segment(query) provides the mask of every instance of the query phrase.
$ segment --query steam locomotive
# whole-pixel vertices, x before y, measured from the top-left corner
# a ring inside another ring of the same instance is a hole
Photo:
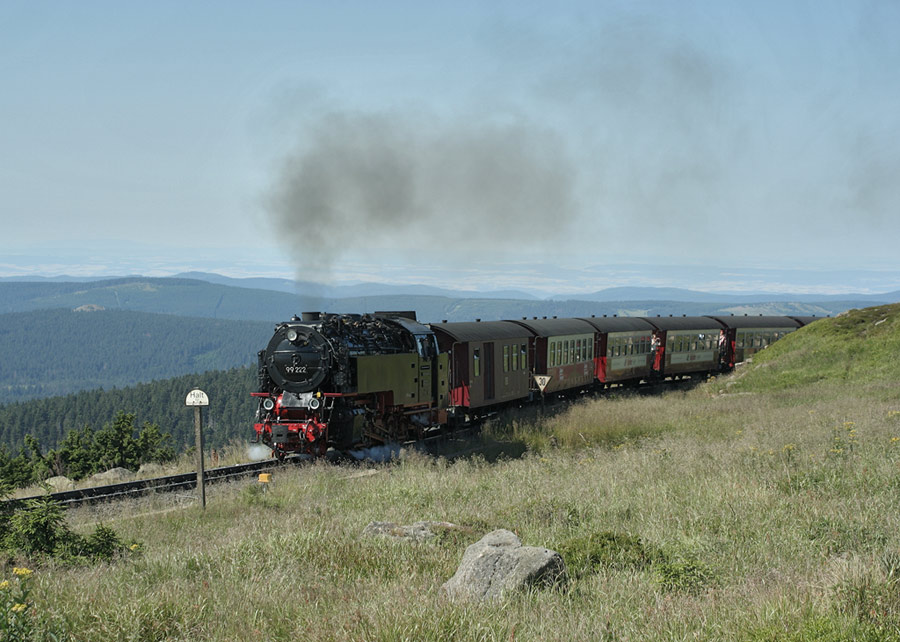
[[[541,396],[559,396],[588,390],[674,379],[703,377],[721,373],[790,332],[814,321],[816,317],[747,316],[538,318],[502,321],[421,324],[413,312],[376,312],[368,315],[308,313],[277,325],[267,347],[258,354],[258,404],[254,437],[269,446],[279,459],[292,452],[323,456],[329,447],[344,451],[361,446],[421,439],[437,431],[452,430],[508,405],[524,403]]]

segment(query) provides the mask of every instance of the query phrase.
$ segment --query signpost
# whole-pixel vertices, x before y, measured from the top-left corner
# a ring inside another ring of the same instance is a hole
[[[534,375],[534,379],[538,386],[542,394],[543,393],[551,378],[551,376],[547,375]]]
[[[551,376],[547,375],[534,375],[533,377],[540,390],[541,396],[541,409],[543,413],[545,400],[544,397],[544,391],[546,387],[551,379]]]
[[[194,416],[195,438],[197,457],[197,486],[201,504],[201,508],[205,510],[206,503],[205,496],[204,451],[202,428],[202,418],[201,413],[202,407],[209,406],[209,400],[207,394],[196,387],[188,393],[184,404],[189,407],[194,407]]]

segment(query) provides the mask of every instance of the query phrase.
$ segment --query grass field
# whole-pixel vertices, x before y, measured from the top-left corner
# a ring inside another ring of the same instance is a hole
[[[861,311],[813,325],[784,339],[735,373],[690,390],[652,397],[620,396],[579,402],[545,419],[513,421],[487,428],[485,438],[527,446],[524,456],[491,462],[478,457],[450,462],[414,454],[362,476],[358,467],[317,464],[277,473],[266,493],[254,481],[211,487],[206,511],[167,496],[69,513],[71,528],[88,532],[99,519],[141,546],[115,563],[80,567],[13,559],[2,579],[10,579],[12,566],[32,565],[33,613],[47,627],[86,640],[900,640],[900,368],[895,357],[900,339],[900,315],[896,306]],[[563,552],[570,580],[559,588],[524,592],[487,605],[449,602],[439,587],[453,575],[466,546],[497,527],[514,530],[526,545],[541,545]],[[376,520],[407,524],[423,519],[454,522],[462,527],[419,545],[361,535],[366,523]]]

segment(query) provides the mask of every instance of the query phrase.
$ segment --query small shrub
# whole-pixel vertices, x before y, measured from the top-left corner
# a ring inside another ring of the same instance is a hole
[[[715,577],[711,569],[703,563],[696,560],[675,560],[673,561],[665,561],[654,565],[655,579],[664,590],[674,592],[685,592],[695,594],[714,584]]]
[[[66,538],[69,533],[64,521],[63,511],[59,504],[49,497],[41,498],[27,501],[24,509],[14,512],[10,521],[10,539],[13,546],[27,555],[43,554],[52,555],[57,548]]]
[[[270,509],[282,507],[282,501],[270,493],[268,484],[259,483],[246,486],[241,492],[241,498],[245,505]]]
[[[96,528],[94,533],[85,538],[85,552],[87,556],[94,560],[101,561],[108,561],[127,548],[114,530],[100,523]]]
[[[30,557],[48,556],[69,563],[82,563],[88,561],[108,561],[127,550],[135,551],[139,547],[136,543],[128,547],[124,544],[114,530],[102,524],[98,525],[91,535],[84,537],[71,531],[66,524],[62,507],[48,496],[26,502],[25,508],[14,512],[9,523],[9,532],[4,545],[9,549]]]
[[[563,543],[558,549],[571,573],[577,577],[603,568],[616,569],[642,569],[662,559],[661,553],[654,547],[645,544],[639,537],[610,531],[605,531],[571,539]]]

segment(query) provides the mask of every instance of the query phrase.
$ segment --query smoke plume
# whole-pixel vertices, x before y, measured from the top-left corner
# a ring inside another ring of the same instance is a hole
[[[560,137],[553,131],[522,119],[497,122],[446,119],[402,113],[365,114],[336,111],[314,118],[292,156],[286,159],[266,201],[277,233],[299,262],[299,268],[321,272],[343,256],[370,248],[394,250],[401,255],[442,252],[445,248],[474,252],[506,247],[531,248],[564,231],[574,216],[574,170]]]

